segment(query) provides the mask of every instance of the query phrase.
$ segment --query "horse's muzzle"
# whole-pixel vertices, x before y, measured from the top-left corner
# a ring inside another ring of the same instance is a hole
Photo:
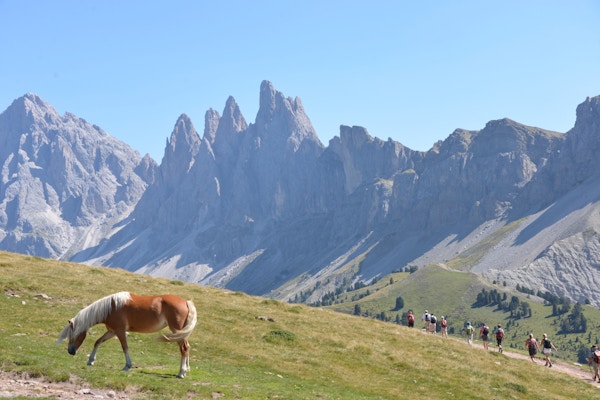
[[[77,350],[75,347],[76,346],[68,346],[68,353],[71,355],[75,355]]]

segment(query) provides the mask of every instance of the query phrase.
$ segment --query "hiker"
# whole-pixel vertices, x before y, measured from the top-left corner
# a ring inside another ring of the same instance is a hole
[[[436,334],[437,332],[437,317],[432,313],[431,312],[430,317],[429,332],[433,333],[431,334]]]
[[[422,316],[422,322],[424,322],[425,326],[425,330],[427,334],[429,331],[430,315],[427,309]]]
[[[552,349],[557,350],[556,348],[548,337],[546,333],[543,334],[542,345],[542,352],[545,356],[545,362],[546,360],[545,366],[552,367],[552,363],[550,357],[550,356]]]
[[[440,326],[441,328],[441,333],[442,337],[448,337],[448,333],[447,322],[446,318],[443,316],[441,316]]]
[[[528,339],[525,344],[531,358],[532,362],[536,362],[535,360],[535,356],[540,349],[538,344],[532,333],[530,333]]]
[[[479,332],[479,336],[482,340],[483,342],[483,346],[485,350],[488,350],[488,345],[489,337],[488,339],[489,331],[490,331],[488,326],[484,323],[483,322]]]
[[[415,317],[412,310],[409,310],[408,314],[407,315],[407,324],[409,328],[413,328],[414,327]]]
[[[472,345],[473,341],[474,328],[471,324],[471,322],[467,322],[467,325],[465,329],[464,329],[466,333],[467,339],[468,344]]]
[[[499,324],[495,327],[494,332],[498,349],[498,350],[501,354],[503,352],[502,343],[504,336],[504,332],[501,326],[501,324]]]
[[[599,372],[600,362],[600,351],[596,345],[592,345],[591,348],[589,357],[587,358],[588,364],[592,369],[594,374],[593,378],[594,383],[598,377],[598,382],[600,382],[600,376]]]

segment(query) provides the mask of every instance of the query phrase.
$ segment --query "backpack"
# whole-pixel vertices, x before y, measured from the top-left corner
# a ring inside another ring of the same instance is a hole
[[[474,329],[472,325],[469,325],[466,329],[467,334],[471,335],[473,333],[473,329]]]
[[[600,350],[597,350],[592,353],[592,355],[593,361],[598,364],[600,364]]]
[[[535,339],[531,339],[528,346],[529,348],[530,354],[536,354],[537,352],[536,343]]]
[[[408,322],[413,323],[415,322],[415,319],[414,314],[410,313],[412,314],[408,314],[407,318]]]
[[[437,317],[436,319],[435,315],[431,315],[430,317],[430,321],[433,325],[434,324],[437,322]]]
[[[441,327],[446,327],[447,325],[447,320],[443,319],[445,320],[442,320],[440,324],[441,324]]]
[[[483,335],[488,335],[489,333],[489,328],[486,326],[484,326],[483,331],[482,330]]]
[[[498,339],[502,339],[504,337],[504,333],[502,328],[499,328],[496,333],[496,338]]]
[[[543,347],[546,348],[550,349],[552,348],[552,344],[550,340],[551,339],[545,338],[547,339],[544,339]]]

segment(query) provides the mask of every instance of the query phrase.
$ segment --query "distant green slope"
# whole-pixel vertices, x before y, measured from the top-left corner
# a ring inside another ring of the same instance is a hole
[[[382,312],[393,323],[399,315],[405,324],[403,316],[411,308],[417,316],[417,326],[422,327],[420,320],[422,314],[426,309],[439,317],[444,316],[448,319],[450,333],[460,337],[466,320],[479,327],[483,321],[491,327],[500,323],[506,330],[505,346],[518,350],[524,351],[524,343],[530,331],[540,338],[546,332],[560,349],[559,356],[573,362],[578,361],[578,352],[594,343],[600,343],[600,310],[591,306],[583,306],[583,311],[588,323],[587,333],[579,333],[559,334],[562,321],[568,314],[557,317],[552,315],[552,307],[544,304],[540,298],[509,290],[501,285],[492,285],[485,282],[473,273],[456,271],[435,265],[431,265],[420,269],[412,274],[404,273],[396,273],[383,277],[373,284],[354,291],[344,293],[336,298],[337,303],[327,308],[353,315],[357,304],[364,315],[379,317]],[[532,311],[531,317],[515,319],[510,317],[510,313],[499,310],[497,306],[489,307],[473,307],[482,288],[488,291],[495,290],[506,295],[509,299],[513,296],[528,304]],[[404,307],[400,310],[394,310],[398,296],[403,299]]]
[[[302,305],[292,305],[244,294],[149,277],[114,269],[96,268],[0,252],[0,365],[2,369],[26,372],[33,375],[43,375],[53,380],[81,379],[96,387],[138,388],[141,398],[187,398],[212,399],[215,393],[226,399],[424,399],[438,398],[481,399],[556,399],[595,398],[598,388],[553,370],[533,366],[528,362],[473,348],[458,340],[446,340],[393,324]],[[130,334],[129,341],[134,368],[127,372],[121,372],[125,360],[117,340],[109,340],[100,349],[95,367],[86,366],[87,355],[104,328],[100,326],[93,328],[80,353],[73,357],[67,354],[65,344],[55,346],[55,340],[68,319],[84,306],[101,297],[122,290],[128,290],[140,294],[173,293],[194,300],[199,312],[199,323],[191,339],[191,373],[183,380],[175,379],[179,361],[177,345],[154,342],[154,335]],[[464,290],[466,305],[469,301],[468,288],[477,288],[480,283],[469,274],[449,275],[444,269],[430,268],[398,281],[398,292],[410,299],[407,306],[452,312],[451,301],[433,287],[419,291],[414,280],[447,280],[448,291]],[[396,282],[390,288],[382,287],[379,292],[394,296]],[[386,300],[373,295],[371,302],[385,304]],[[274,322],[260,320],[256,316],[269,316]]]

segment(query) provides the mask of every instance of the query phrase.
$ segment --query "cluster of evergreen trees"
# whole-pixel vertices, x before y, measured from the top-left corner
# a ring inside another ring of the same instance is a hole
[[[516,289],[518,291],[530,295],[535,295],[545,300],[546,304],[552,305],[553,309],[552,315],[556,316],[568,313],[571,306],[569,300],[562,297],[557,296],[547,291],[545,293],[538,289],[537,293],[533,290],[521,285],[517,284]]]
[[[510,301],[508,301],[506,292],[501,293],[495,289],[488,291],[484,287],[477,296],[475,303],[472,306],[476,308],[481,307],[490,307],[497,306],[498,309],[506,312],[510,312],[510,318],[518,319],[522,318],[531,317],[532,313],[530,305],[526,302],[522,301],[516,296],[511,297]]]
[[[587,320],[583,313],[582,306],[577,303],[573,308],[572,312],[560,321],[560,334],[573,333],[585,333],[587,330]]]
[[[576,303],[572,310],[570,302],[566,299],[547,292],[538,291],[537,296],[545,300],[545,305],[552,305],[552,316],[559,317],[560,331],[558,332],[562,334],[573,333],[585,333],[587,330],[587,320],[583,313],[582,306]],[[505,292],[501,293],[494,289],[489,291],[484,288],[477,296],[476,301],[472,307],[490,307],[497,306],[499,310],[510,312],[510,318],[517,319],[531,317],[532,313],[530,305],[526,302],[522,301],[516,296],[512,296],[510,301],[507,300],[507,295]],[[530,295],[534,295],[533,291],[524,287],[517,285],[519,291]]]

